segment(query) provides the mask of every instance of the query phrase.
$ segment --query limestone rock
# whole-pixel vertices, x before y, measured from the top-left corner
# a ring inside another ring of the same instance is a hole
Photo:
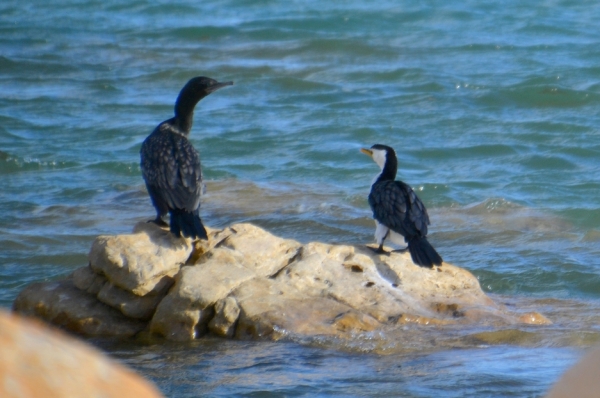
[[[102,274],[114,285],[138,295],[143,296],[151,292],[161,291],[167,286],[173,283],[173,278],[189,257],[192,250],[192,244],[189,239],[177,238],[167,230],[159,227],[153,223],[141,222],[136,225],[133,234],[113,236],[100,236],[94,241],[89,255],[90,265],[93,271]]]
[[[307,297],[293,287],[279,281],[270,279],[254,279],[240,286],[235,292],[235,296],[241,309],[236,332],[236,338],[272,338],[277,339],[282,332],[289,332],[302,335],[345,335],[353,332],[370,331],[376,329],[380,324],[370,316],[355,311],[346,305],[326,297]]]
[[[470,308],[484,305],[490,310],[495,304],[481,291],[477,279],[470,273],[446,263],[442,266],[433,270],[417,266],[412,262],[408,253],[395,253],[388,255],[377,255],[368,249],[349,246],[334,246],[317,243],[309,243],[303,249],[300,258],[284,270],[277,279],[294,286],[306,295],[320,297],[329,297],[354,309],[365,313],[383,323],[395,322],[403,315],[417,315],[422,318],[455,319],[466,316]]]
[[[544,325],[551,324],[552,322],[542,314],[541,314],[537,312],[531,312],[523,314],[519,317],[519,322],[526,324],[537,325]]]
[[[250,224],[237,224],[221,230],[209,230],[209,240],[192,243],[187,240],[174,238],[170,233],[151,223],[138,223],[133,234],[100,237],[95,241],[90,254],[90,266],[75,270],[72,280],[29,286],[15,301],[15,310],[39,316],[51,322],[86,335],[133,335],[140,331],[174,340],[191,340],[210,332],[223,337],[276,339],[287,334],[306,336],[326,335],[349,339],[357,333],[401,327],[409,323],[421,325],[480,325],[549,324],[549,320],[539,313],[516,314],[495,303],[481,290],[478,280],[468,271],[447,263],[432,269],[420,267],[413,263],[408,253],[377,254],[365,246],[333,245],[316,242],[305,244],[280,238]]]
[[[229,249],[220,247],[212,251],[209,260],[199,265],[183,267],[177,277],[175,284],[169,293],[160,304],[151,322],[150,329],[152,333],[158,334],[174,340],[188,340],[204,333],[208,323],[212,317],[214,304],[219,300],[226,298],[231,291],[245,281],[254,277],[254,273],[238,263],[244,259],[241,255]]]
[[[397,316],[411,309],[407,298],[403,297],[402,291],[392,286],[391,282],[380,275],[372,258],[362,253],[355,253],[355,248],[350,246],[333,247],[328,253],[323,245],[308,244],[303,251],[300,259],[288,267],[276,278],[288,285],[293,286],[304,295],[314,297],[327,297],[345,305],[349,309],[356,309],[367,314],[381,322],[387,322],[389,317]]]
[[[59,282],[41,283],[35,283],[28,286],[18,295],[13,305],[15,311],[25,315],[35,316],[75,333],[87,336],[110,336],[129,337],[133,336],[145,328],[146,323],[128,318],[112,308],[98,301],[94,296],[80,290],[74,286],[72,280],[68,279]]]
[[[90,266],[79,268],[73,272],[72,276],[74,285],[78,288],[96,296],[107,282],[107,279],[103,276],[94,272]]]
[[[100,396],[108,398],[133,397],[157,398],[162,396],[154,386],[123,366],[113,361],[95,349],[56,330],[51,329],[37,321],[29,320],[0,311],[0,386],[0,396],[5,398],[34,397],[60,398],[65,397],[96,397]]]
[[[292,262],[301,247],[300,243],[296,241],[283,239],[275,236],[262,229],[251,224],[236,224],[222,231],[226,236],[218,246],[228,248],[233,251],[243,254],[244,260],[243,266],[251,270],[259,276],[266,277],[272,276],[291,262]]]
[[[166,294],[170,285],[164,285],[161,291],[154,291],[144,296],[139,296],[115,286],[103,276],[94,272],[90,266],[79,268],[73,272],[72,277],[74,285],[81,290],[94,295],[102,302],[118,310],[126,316],[136,319],[147,320],[151,318],[160,302]]]
[[[158,305],[162,300],[166,294],[167,288],[162,291],[146,295],[141,297],[115,286],[111,283],[105,283],[97,295],[98,300],[118,310],[126,316],[131,318],[143,320],[149,320],[151,319]]]
[[[235,326],[240,313],[240,309],[236,300],[232,297],[228,297],[225,299],[221,299],[215,303],[215,315],[208,325],[211,332],[219,336],[232,338],[235,331]]]

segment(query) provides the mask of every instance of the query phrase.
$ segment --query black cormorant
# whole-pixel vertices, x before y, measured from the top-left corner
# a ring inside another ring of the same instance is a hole
[[[208,77],[193,77],[181,90],[175,104],[175,116],[159,124],[143,143],[140,151],[141,159],[141,168],[148,192],[157,213],[154,222],[162,226],[167,225],[163,218],[170,212],[170,231],[176,236],[207,239],[207,234],[199,215],[200,201],[204,186],[199,155],[187,138],[192,128],[194,108],[201,99],[224,86],[232,85],[233,82],[218,82]]]
[[[397,158],[394,149],[388,146],[377,144],[368,149],[362,148],[360,151],[370,156],[380,167],[382,171],[374,180],[368,199],[376,224],[375,236],[379,246],[376,252],[384,254],[383,243],[386,238],[398,244],[403,244],[401,237],[408,245],[408,249],[415,264],[426,267],[431,267],[442,264],[443,260],[426,238],[429,219],[426,208],[410,186],[401,181],[395,181],[397,170]]]

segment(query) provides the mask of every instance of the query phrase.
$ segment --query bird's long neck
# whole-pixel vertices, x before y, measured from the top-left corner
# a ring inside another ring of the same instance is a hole
[[[182,93],[178,98],[175,105],[175,114],[174,123],[179,130],[183,133],[187,135],[190,133],[193,124],[193,120],[194,110],[196,105],[205,95],[200,96],[188,95],[186,93]]]
[[[184,116],[179,115],[174,118],[174,123],[178,130],[185,134],[185,135],[189,135],[190,132],[193,124],[193,112],[189,113]]]
[[[375,178],[375,183],[383,181],[391,181],[395,180],[397,171],[397,159],[395,155],[389,152],[386,157],[386,161],[384,165],[380,174]]]

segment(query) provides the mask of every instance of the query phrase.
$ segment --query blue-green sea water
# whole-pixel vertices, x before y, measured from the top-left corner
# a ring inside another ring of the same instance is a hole
[[[168,397],[225,396],[392,396],[423,397],[542,396],[559,376],[600,338],[600,4],[583,0],[425,2],[397,1],[230,1],[3,0],[0,11],[0,307],[9,308],[17,294],[30,282],[58,279],[87,264],[87,253],[96,235],[129,232],[135,222],[152,218],[154,213],[139,170],[139,145],[158,123],[172,116],[174,100],[186,80],[199,74],[236,83],[205,98],[197,108],[191,140],[201,154],[208,191],[202,206],[203,221],[214,228],[249,221],[285,237],[305,242],[372,243],[374,229],[366,197],[378,167],[358,150],[379,143],[394,146],[399,154],[399,178],[413,186],[430,211],[430,240],[447,261],[472,271],[488,294],[518,311],[540,311],[553,321],[553,325],[495,330],[416,329],[416,337],[380,348],[377,336],[357,336],[356,342],[293,339],[276,343],[227,341],[208,337],[189,344],[98,341],[97,346],[155,382]]]

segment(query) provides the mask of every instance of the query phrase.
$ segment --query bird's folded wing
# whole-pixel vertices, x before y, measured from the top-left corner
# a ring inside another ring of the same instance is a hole
[[[426,235],[429,222],[429,218],[424,205],[414,192],[411,187],[400,181],[383,181],[373,185],[369,198],[369,203],[373,212],[373,217],[378,221],[403,236]]]
[[[172,209],[184,209],[188,211],[195,211],[199,206],[203,188],[201,166],[199,156],[197,152],[186,138],[178,134],[162,135],[160,140],[169,140],[153,146],[161,149],[147,154],[148,162],[154,165],[148,170],[144,167],[144,175],[148,184],[158,189],[154,190],[161,195],[164,202]]]

